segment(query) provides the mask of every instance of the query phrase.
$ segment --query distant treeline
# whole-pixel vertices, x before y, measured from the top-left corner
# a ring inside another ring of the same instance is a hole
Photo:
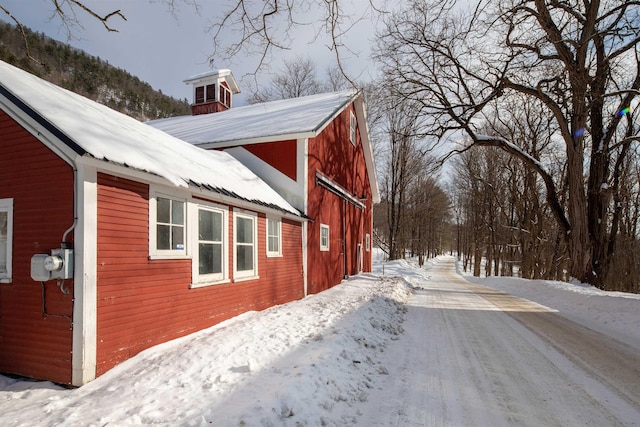
[[[0,59],[60,86],[142,121],[159,118],[190,114],[189,104],[187,100],[178,100],[154,90],[151,86],[125,71],[117,68],[98,58],[65,44],[52,39],[42,34],[25,29],[30,54],[36,61],[28,57],[24,37],[14,25],[0,22]]]

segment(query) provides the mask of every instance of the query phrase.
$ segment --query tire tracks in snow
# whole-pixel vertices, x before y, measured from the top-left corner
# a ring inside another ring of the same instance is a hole
[[[372,396],[371,400],[384,403],[376,407],[370,407],[359,421],[361,425],[393,426],[536,425],[640,425],[640,360],[633,348],[568,320],[544,306],[466,281],[454,272],[454,263],[451,257],[433,265],[422,283],[414,283],[415,291],[409,302],[404,334],[394,348],[388,349],[387,354],[390,375],[379,384],[377,392],[387,397],[383,400]]]

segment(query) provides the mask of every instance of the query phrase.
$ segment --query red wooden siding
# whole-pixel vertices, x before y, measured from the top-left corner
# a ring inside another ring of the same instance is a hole
[[[357,244],[362,244],[363,264],[363,271],[371,271],[371,253],[365,250],[365,234],[371,234],[372,197],[360,134],[358,131],[355,147],[349,140],[349,129],[350,112],[355,110],[351,106],[344,111],[317,137],[309,140],[309,183],[308,214],[316,223],[310,223],[308,237],[308,254],[310,261],[308,271],[309,292],[314,293],[324,290],[340,282],[344,274],[351,275],[359,273]],[[350,192],[356,199],[364,199],[365,210],[361,210],[316,184],[315,180],[316,170],[321,172]],[[319,251],[319,222],[330,226],[330,252]]]
[[[43,314],[43,295],[41,283],[33,281],[30,276],[30,261],[33,254],[46,253],[60,246],[62,235],[73,224],[73,169],[53,153],[2,111],[0,113],[0,198],[14,198],[13,245],[13,283],[0,283],[0,372],[11,373],[63,383],[71,383],[72,319],[73,284],[70,279],[63,284],[71,291],[66,296],[60,291],[54,280],[46,282],[46,304],[44,308],[49,315]]]
[[[258,257],[259,279],[190,289],[191,277],[191,260],[148,260],[149,190],[147,185],[103,174],[98,174],[98,313],[97,374],[101,374],[118,363],[151,346],[213,325],[249,310],[260,310],[303,297],[301,224],[293,221],[283,221],[283,258],[266,258],[265,215],[258,215]],[[233,241],[233,216],[230,210],[229,238]],[[233,249],[230,245],[229,256],[229,270],[232,275]]]
[[[286,141],[246,145],[244,148],[293,180],[297,180],[297,161],[296,154],[297,144],[296,140],[286,140]]]
[[[196,115],[205,114],[215,113],[227,110],[228,108],[221,104],[216,101],[210,102],[199,104],[195,104],[191,105],[192,115]]]

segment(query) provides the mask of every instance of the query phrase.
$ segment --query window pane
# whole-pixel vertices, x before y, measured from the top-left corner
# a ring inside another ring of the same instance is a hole
[[[162,250],[166,250],[171,249],[170,232],[170,226],[164,225],[157,225],[157,249]]]
[[[8,220],[8,213],[1,210],[0,215],[0,239],[5,239],[7,238]]]
[[[278,220],[274,220],[268,219],[267,221],[268,235],[267,243],[268,247],[268,252],[274,252],[279,253],[280,249],[280,223]]]
[[[196,87],[195,92],[195,102],[196,104],[203,103],[204,101],[204,86],[199,86],[201,87]]]
[[[236,226],[237,230],[236,231],[236,238],[238,243],[253,243],[253,219],[237,217]]]
[[[162,198],[158,197],[157,200],[157,222],[166,223],[170,223],[170,214],[171,204],[169,199]]]
[[[206,100],[207,102],[211,101],[215,101],[215,84],[211,84],[206,86]]]
[[[210,241],[214,240],[213,227],[213,212],[203,210],[199,210],[199,240],[203,240]]]
[[[6,273],[7,271],[7,243],[6,239],[2,240],[1,238],[0,240],[0,273]]]
[[[213,272],[213,245],[204,243],[199,243],[199,274],[209,274]]]
[[[222,246],[219,244],[213,244],[201,243],[199,246],[199,274],[218,274],[222,273]]]
[[[268,240],[268,251],[271,252],[279,252],[279,240],[277,236],[270,236]]]
[[[231,92],[225,87],[221,85],[220,86],[220,102],[223,104],[228,107],[229,106],[229,102],[231,99]]]
[[[329,228],[326,226],[321,226],[320,231],[320,242],[321,248],[326,249],[330,248],[329,247]]]
[[[213,252],[212,273],[222,273],[222,244],[213,244],[212,246]]]
[[[248,271],[253,270],[253,247],[245,245],[239,245],[236,249],[236,267],[238,271]]]
[[[172,211],[171,223],[174,224],[184,225],[184,202],[172,200],[172,204],[171,213]]]
[[[215,212],[214,214],[213,212],[212,223],[212,238],[211,240],[215,241],[222,242],[222,219],[223,215],[219,212]]]
[[[0,212],[0,272],[5,273],[7,272],[7,238],[8,220],[8,216],[7,212]]]
[[[179,250],[184,250],[184,227],[178,226],[171,227],[172,249]]]
[[[222,236],[222,220],[223,216],[221,212],[199,209],[199,253],[198,257],[199,270],[199,274],[222,274],[223,255]]]

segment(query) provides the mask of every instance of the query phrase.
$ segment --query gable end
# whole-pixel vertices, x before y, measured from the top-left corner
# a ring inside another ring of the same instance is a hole
[[[57,128],[21,100],[15,96],[2,85],[0,85],[0,95],[4,97],[22,111],[70,148],[80,156],[84,155],[86,151],[64,133]]]

